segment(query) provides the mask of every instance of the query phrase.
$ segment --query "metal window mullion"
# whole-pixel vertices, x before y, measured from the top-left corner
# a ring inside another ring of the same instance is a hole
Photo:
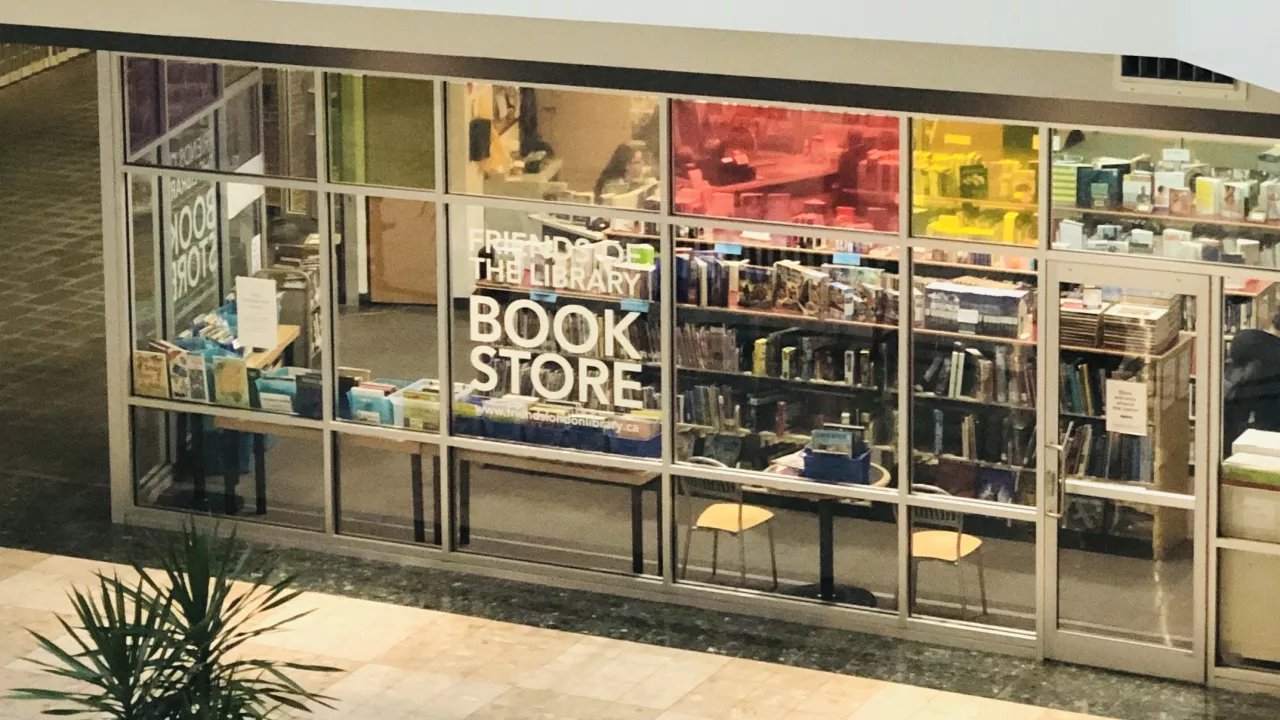
[[[451,421],[453,402],[452,336],[453,302],[449,223],[451,209],[442,190],[447,187],[448,169],[448,156],[446,142],[447,105],[445,84],[438,79],[433,81],[433,110],[434,191],[433,195],[436,199],[436,253],[437,311],[436,315],[437,351],[437,378],[439,386],[439,431],[435,469],[440,474],[439,492],[434,502],[438,503],[441,524],[441,550],[447,554],[453,552],[453,516],[452,449],[449,441],[452,436]]]
[[[336,487],[340,471],[336,464],[341,460],[336,450],[335,416],[337,340],[334,324],[333,305],[334,232],[332,206],[334,196],[317,188],[312,195],[317,210],[322,252],[319,265],[320,283],[320,307],[322,414],[325,431],[323,435],[323,498],[326,532],[331,535],[337,534],[340,493]],[[312,121],[316,171],[319,187],[323,187],[328,174],[326,112],[323,73],[313,70],[313,116]],[[310,364],[311,346],[305,349]],[[312,321],[308,307],[307,324]]]
[[[659,225],[660,241],[660,282],[658,307],[660,318],[660,373],[663,474],[659,507],[662,511],[658,519],[658,527],[663,539],[660,545],[664,554],[662,578],[665,585],[671,585],[675,579],[674,564],[677,557],[672,539],[676,536],[674,508],[674,481],[671,470],[676,461],[674,454],[676,432],[678,425],[674,417],[676,385],[673,335],[675,326],[674,277],[674,227],[667,223]]]
[[[897,460],[896,467],[898,481],[895,517],[897,521],[897,586],[899,623],[905,625],[909,621],[913,590],[910,586],[911,546],[910,511],[905,501],[910,491],[913,455],[912,450],[912,401],[913,349],[911,329],[913,325],[914,293],[913,289],[914,263],[913,247],[909,244],[911,231],[912,194],[910,163],[904,169],[900,167],[899,180],[899,267],[898,318],[897,418],[895,423]],[[910,118],[905,117],[900,121],[899,153],[902,162],[910,158],[912,123]]]

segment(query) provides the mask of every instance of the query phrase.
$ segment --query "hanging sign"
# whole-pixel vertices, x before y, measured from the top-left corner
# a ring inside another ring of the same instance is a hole
[[[1147,384],[1142,382],[1107,379],[1106,384],[1106,431],[1137,436],[1146,436],[1148,431],[1148,407]]]

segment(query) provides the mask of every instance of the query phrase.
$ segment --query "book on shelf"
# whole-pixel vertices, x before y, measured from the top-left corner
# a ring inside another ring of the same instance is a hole
[[[971,277],[963,277],[952,280],[930,281],[924,286],[924,328],[1001,338],[1027,338],[1034,332],[1034,290],[1018,283]]]
[[[135,394],[166,399],[170,397],[170,387],[168,361],[164,353],[154,351],[134,350],[133,357],[134,390]]]
[[[1033,390],[1036,378],[1033,362],[1029,360],[1034,350],[998,346],[993,352],[994,360],[980,349],[957,343],[950,348],[942,348],[935,351],[931,358],[921,357],[917,365],[918,376],[915,384],[917,391],[939,397],[958,398],[1034,407]]]
[[[1152,483],[1155,459],[1153,438],[1146,436],[1137,436],[1106,431],[1104,426],[1095,423],[1070,421],[1064,430],[1062,441],[1064,458],[1063,465],[1067,476],[1126,482]]]
[[[250,407],[250,397],[247,367],[244,358],[221,356],[213,359],[214,394],[215,402],[221,405],[244,407]]]

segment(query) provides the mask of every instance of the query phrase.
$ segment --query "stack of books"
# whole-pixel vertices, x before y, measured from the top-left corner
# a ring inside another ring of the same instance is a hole
[[[1101,347],[1145,354],[1158,354],[1168,349],[1177,340],[1180,320],[1172,305],[1153,305],[1128,302],[1120,302],[1108,307],[1102,317],[1102,330]]]

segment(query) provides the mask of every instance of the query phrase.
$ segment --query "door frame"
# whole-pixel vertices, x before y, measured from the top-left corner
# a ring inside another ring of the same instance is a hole
[[[1209,665],[1208,644],[1209,455],[1211,432],[1209,405],[1209,383],[1217,381],[1219,372],[1209,370],[1211,329],[1220,326],[1211,316],[1213,284],[1210,275],[1183,271],[1150,270],[1115,266],[1104,255],[1077,260],[1047,262],[1045,279],[1046,307],[1041,362],[1045,369],[1043,394],[1045,431],[1041,512],[1043,600],[1041,623],[1044,653],[1047,658],[1199,683],[1204,683]],[[1061,449],[1058,444],[1060,428],[1059,381],[1060,336],[1059,291],[1062,282],[1176,293],[1192,297],[1195,305],[1196,328],[1192,352],[1194,385],[1191,398],[1194,408],[1191,448],[1195,468],[1190,495],[1106,483],[1061,479],[1060,474]],[[1123,638],[1112,638],[1059,627],[1059,522],[1062,500],[1068,494],[1124,500],[1192,511],[1193,544],[1191,650],[1181,650]]]

